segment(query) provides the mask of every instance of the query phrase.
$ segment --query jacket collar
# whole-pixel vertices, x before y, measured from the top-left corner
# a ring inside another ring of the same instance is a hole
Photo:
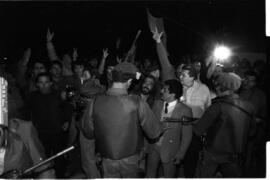
[[[107,90],[107,94],[112,95],[127,95],[128,93],[126,89],[120,88],[110,88]]]
[[[239,97],[239,95],[235,94],[229,94],[231,95],[222,96],[218,96],[212,100],[212,104],[213,103],[217,102],[221,100],[226,100],[231,101],[235,99],[238,99]]]

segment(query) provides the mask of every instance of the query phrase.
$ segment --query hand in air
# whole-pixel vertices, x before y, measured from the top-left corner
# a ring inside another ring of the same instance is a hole
[[[161,38],[164,32],[160,32],[159,34],[157,27],[155,27],[155,31],[152,31],[153,35],[153,39],[158,43],[162,42],[161,41]]]
[[[106,59],[108,57],[109,53],[108,52],[108,48],[104,49],[103,50],[103,58]]]
[[[54,33],[50,31],[50,30],[48,27],[46,38],[47,42],[51,42],[54,36]]]
[[[72,56],[74,61],[77,60],[78,56],[78,52],[77,48],[73,48],[73,55]]]

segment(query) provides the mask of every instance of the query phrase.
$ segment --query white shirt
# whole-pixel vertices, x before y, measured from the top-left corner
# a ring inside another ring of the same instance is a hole
[[[188,106],[192,109],[193,117],[198,118],[200,118],[203,114],[206,109],[211,105],[211,100],[210,91],[208,87],[202,83],[200,83],[196,81],[195,80],[193,86],[188,88],[188,89],[183,88],[183,96],[179,100]]]
[[[0,148],[0,173],[1,175],[4,171],[4,164],[5,150],[4,148]]]
[[[173,101],[169,103],[168,104],[168,108],[167,106],[168,111],[169,112],[165,113],[165,107],[167,102],[164,102],[163,107],[161,118],[161,121],[163,121],[164,117],[171,117],[173,111],[177,103],[177,100],[176,100],[174,101]]]

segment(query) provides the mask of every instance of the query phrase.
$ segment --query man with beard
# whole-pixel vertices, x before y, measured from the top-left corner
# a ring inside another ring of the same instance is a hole
[[[139,91],[136,93],[135,91],[135,94],[139,95],[145,102],[147,102],[151,109],[152,107],[154,102],[158,97],[160,93],[159,89],[157,87],[157,82],[156,78],[153,75],[149,75],[145,77],[142,82]]]
[[[139,88],[135,86],[135,90],[131,93],[138,95],[142,100],[148,104],[151,109],[152,109],[154,102],[159,99],[160,93],[160,89],[158,85],[158,80],[157,82],[156,77],[150,74],[149,74],[138,84]],[[148,139],[144,139],[144,147],[140,155],[140,168],[141,172],[140,177],[143,177],[145,172],[146,162],[146,157],[148,156],[149,148],[149,144],[147,140]],[[136,90],[137,88],[137,92]]]

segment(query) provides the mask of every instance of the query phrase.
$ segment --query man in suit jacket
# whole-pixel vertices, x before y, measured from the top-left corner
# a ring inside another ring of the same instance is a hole
[[[153,111],[162,124],[163,128],[169,129],[164,133],[164,136],[160,140],[160,141],[153,145],[152,144],[152,149],[148,156],[147,163],[147,170],[146,177],[151,178],[155,178],[158,167],[161,160],[165,178],[174,178],[176,171],[176,164],[179,164],[184,157],[192,138],[192,125],[184,125],[179,122],[165,122],[164,120],[167,118],[179,119],[180,120],[183,116],[192,117],[192,110],[187,106],[179,101],[178,100],[182,94],[182,84],[176,79],[165,80],[164,84],[165,84],[162,90],[162,100],[156,100],[153,106]]]

